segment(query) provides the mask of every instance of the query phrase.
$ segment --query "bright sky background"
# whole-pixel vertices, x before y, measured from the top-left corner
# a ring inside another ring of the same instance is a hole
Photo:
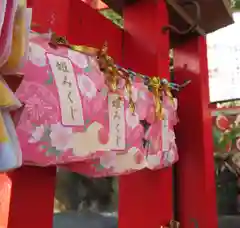
[[[210,96],[210,101],[212,102],[228,100],[236,99],[240,99],[240,13],[238,12],[233,15],[235,23],[231,25],[224,28],[218,30],[211,34],[207,35],[208,57],[209,78]]]
[[[218,30],[211,34],[207,35],[207,41],[211,43],[213,42],[222,43],[227,43],[231,42],[238,43],[240,44],[240,12],[237,12],[233,14],[233,16],[235,23],[224,28]]]

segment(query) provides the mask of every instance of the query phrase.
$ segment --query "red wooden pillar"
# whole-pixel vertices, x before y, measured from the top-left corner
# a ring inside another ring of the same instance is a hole
[[[124,25],[126,32],[123,41],[124,48],[123,57],[123,62],[124,66],[147,75],[155,75],[169,79],[169,35],[161,33],[161,28],[168,24],[168,16],[166,6],[164,1],[155,1],[143,0],[124,9]],[[166,225],[172,217],[172,169],[168,168],[163,170],[155,171],[143,170],[130,175],[120,177],[119,188],[119,228],[160,228],[161,225]]]
[[[177,165],[177,212],[181,223],[181,227],[188,228],[198,227],[201,228],[217,228],[216,194],[215,185],[213,153],[212,130],[210,110],[208,106],[209,104],[209,96],[208,73],[206,42],[204,37],[195,38],[184,45],[179,47],[174,50],[174,58],[175,76],[176,82],[182,82],[186,79],[192,80],[192,83],[179,93],[179,114],[180,122],[177,127],[177,143],[179,150],[180,159]],[[194,226],[194,222],[198,222],[198,226]]]
[[[1,201],[0,210],[0,228],[19,228],[23,227],[28,228],[34,227],[39,228],[45,227],[48,228],[52,228],[53,213],[53,209],[55,186],[55,168],[43,168],[31,167],[25,166],[13,172],[6,174],[0,174],[0,203]]]

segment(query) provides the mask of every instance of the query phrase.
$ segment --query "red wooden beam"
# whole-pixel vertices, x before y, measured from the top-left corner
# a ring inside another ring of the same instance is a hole
[[[169,35],[161,33],[161,28],[168,24],[168,16],[166,6],[164,1],[154,1],[144,0],[125,8],[124,13],[125,32],[124,42],[123,63],[125,67],[128,67],[138,72],[149,75],[155,75],[169,79]],[[119,205],[119,228],[159,228],[163,225],[166,225],[173,216],[172,205],[173,207],[172,196],[172,168],[167,168],[162,170],[156,171],[143,170],[129,175],[120,177],[120,182],[119,186],[120,190],[119,196],[120,200]]]
[[[197,227],[202,228],[217,228],[216,193],[215,184],[213,152],[213,143],[211,117],[209,106],[209,95],[208,74],[207,57],[206,42],[204,37],[199,37],[174,50],[174,58],[175,76],[176,82],[181,83],[185,80],[190,80],[193,82],[179,94],[179,114],[180,122],[177,127],[177,143],[179,150],[180,161],[177,164],[177,213],[182,227],[187,228]],[[199,226],[193,226],[196,221]]]

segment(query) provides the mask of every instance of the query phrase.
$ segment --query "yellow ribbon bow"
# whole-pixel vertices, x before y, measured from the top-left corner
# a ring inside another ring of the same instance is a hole
[[[160,119],[163,119],[164,115],[163,116],[163,111],[161,99],[162,93],[161,95],[162,90],[161,81],[159,77],[154,77],[150,78],[148,85],[150,89],[154,96],[155,108],[156,117]]]

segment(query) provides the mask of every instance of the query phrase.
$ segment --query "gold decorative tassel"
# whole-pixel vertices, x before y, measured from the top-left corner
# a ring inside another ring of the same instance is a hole
[[[122,70],[118,70],[120,77],[124,79],[125,81],[125,88],[128,94],[129,98],[129,107],[132,113],[136,112],[135,111],[135,104],[132,98],[132,82],[130,78],[129,73]]]
[[[119,76],[118,69],[115,67],[113,59],[107,54],[108,48],[107,43],[105,43],[100,51],[98,51],[97,57],[100,70],[104,72],[105,76],[105,82],[108,86],[109,88],[112,92],[116,92],[119,80]]]
[[[154,96],[155,108],[156,117],[160,119],[163,119],[164,115],[163,116],[163,111],[161,99],[161,92],[162,88],[160,78],[158,77],[153,77],[149,79],[149,84],[148,84]]]

